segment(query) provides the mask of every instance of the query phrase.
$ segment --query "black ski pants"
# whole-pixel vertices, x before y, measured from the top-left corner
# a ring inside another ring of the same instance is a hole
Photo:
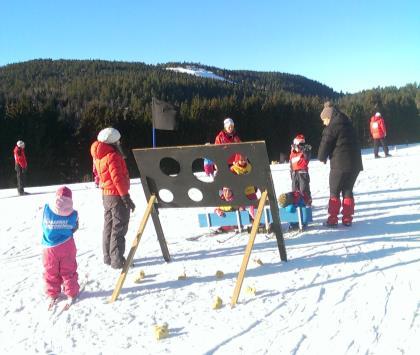
[[[350,172],[331,169],[329,177],[330,197],[335,197],[339,199],[341,193],[343,198],[353,198],[353,188],[359,173],[359,171],[354,171]]]
[[[310,177],[308,172],[306,171],[292,171],[291,173],[292,185],[292,191],[299,191],[305,198],[310,199],[311,199],[310,183]]]
[[[18,164],[16,164],[15,167],[17,179],[17,189],[19,194],[23,194],[24,192],[25,181],[25,177],[26,169],[24,169]]]
[[[374,156],[377,157],[378,157],[379,149],[379,145],[381,144],[383,148],[383,150],[385,155],[388,156],[389,152],[385,137],[381,139],[374,139]]]

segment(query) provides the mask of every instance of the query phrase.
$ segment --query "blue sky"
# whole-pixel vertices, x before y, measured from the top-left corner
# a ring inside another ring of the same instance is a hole
[[[111,0],[2,0],[0,28],[0,66],[38,58],[67,59],[96,59],[144,62],[150,64],[178,61],[197,62],[222,68],[283,72],[302,75],[332,87],[335,91],[354,92],[381,86],[402,86],[408,83],[420,82],[420,1],[337,0],[333,1],[287,0],[215,0],[209,1]]]

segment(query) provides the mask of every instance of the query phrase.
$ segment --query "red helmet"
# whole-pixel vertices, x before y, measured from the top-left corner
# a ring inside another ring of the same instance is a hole
[[[294,138],[293,143],[294,145],[305,144],[306,142],[305,143],[305,138],[303,134],[300,134],[298,135]]]

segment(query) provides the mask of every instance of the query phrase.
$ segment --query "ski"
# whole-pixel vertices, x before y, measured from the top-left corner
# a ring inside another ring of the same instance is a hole
[[[236,231],[235,230],[233,234],[228,236],[224,239],[218,239],[217,242],[222,244],[223,243],[224,243],[229,240],[233,238],[241,235],[247,232],[245,231],[242,232]]]
[[[53,311],[53,310],[57,304],[58,302],[58,298],[54,298],[56,299],[51,299],[48,305],[48,311]]]
[[[79,292],[76,296],[72,298],[68,298],[64,306],[63,307],[63,311],[67,311],[78,299],[80,295],[84,290],[88,282],[88,281],[86,278],[80,285]]]
[[[69,309],[78,299],[80,295],[84,290],[88,282],[87,275],[85,280],[84,280],[80,283],[79,292],[76,297],[71,298],[67,298],[62,307],[54,314],[54,319],[55,319],[53,323],[55,323],[61,315]],[[58,308],[57,303],[58,303],[57,301],[53,307],[54,310]]]
[[[196,241],[202,238],[209,237],[213,237],[213,236],[221,234],[226,233],[226,232],[218,228],[218,229],[210,231],[210,232],[202,234],[199,235],[186,238],[187,241]]]

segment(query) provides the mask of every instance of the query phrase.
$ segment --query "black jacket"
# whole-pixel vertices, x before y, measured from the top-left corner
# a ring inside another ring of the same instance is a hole
[[[323,162],[326,162],[329,157],[330,161],[330,168],[333,170],[340,170],[344,172],[358,172],[364,169],[363,168],[360,149],[355,131],[349,118],[344,114],[342,112],[336,111],[330,121],[329,125],[324,128],[320,145],[318,152],[318,159]]]

